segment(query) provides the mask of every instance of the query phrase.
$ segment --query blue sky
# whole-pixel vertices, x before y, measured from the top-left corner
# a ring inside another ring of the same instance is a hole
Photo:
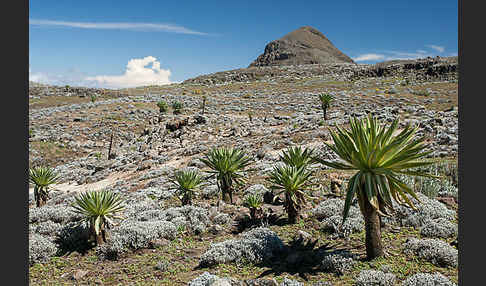
[[[263,51],[266,44],[302,26],[311,26],[322,32],[336,47],[359,63],[373,63],[390,59],[458,55],[458,1],[283,1],[67,1],[29,0],[29,74],[31,80],[48,83],[92,86],[119,87],[177,82],[203,74],[246,67]]]

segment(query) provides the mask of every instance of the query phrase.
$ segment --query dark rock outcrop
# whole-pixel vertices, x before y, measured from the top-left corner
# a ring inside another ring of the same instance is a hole
[[[305,26],[293,31],[281,38],[273,41],[266,45],[264,53],[257,58],[254,62],[250,64],[250,67],[257,66],[288,65],[316,64],[331,63],[354,63],[352,59],[340,51],[319,31],[309,26]]]

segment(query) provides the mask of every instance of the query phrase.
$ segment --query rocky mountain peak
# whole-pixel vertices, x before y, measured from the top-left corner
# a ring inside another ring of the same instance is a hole
[[[333,63],[355,63],[352,59],[343,53],[338,49],[318,30],[310,26],[303,26],[291,32],[279,39],[273,41],[266,45],[264,52],[255,61],[250,64],[250,67],[255,66],[290,65],[316,64]]]

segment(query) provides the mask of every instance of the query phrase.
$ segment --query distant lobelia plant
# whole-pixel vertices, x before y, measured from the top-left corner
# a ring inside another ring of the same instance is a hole
[[[272,184],[270,189],[280,190],[273,199],[277,199],[280,193],[284,193],[285,196],[284,207],[288,215],[288,221],[291,225],[297,223],[300,213],[300,211],[306,202],[306,195],[305,190],[308,186],[309,181],[312,175],[312,172],[307,170],[306,166],[297,167],[288,165],[278,165],[273,168],[267,180]]]
[[[96,96],[95,95],[91,95],[90,99],[93,104],[96,100]]]
[[[262,214],[262,210],[261,208],[263,204],[263,199],[261,195],[255,194],[249,194],[249,195],[245,197],[243,204],[246,207],[250,210],[250,216],[253,221],[257,220],[261,215]]]
[[[430,161],[419,160],[431,152],[423,152],[425,143],[424,138],[413,140],[417,127],[413,128],[409,125],[397,134],[398,118],[388,128],[379,125],[378,120],[370,115],[365,119],[350,119],[350,130],[344,130],[338,127],[336,131],[329,130],[335,145],[326,144],[345,162],[329,162],[322,159],[316,158],[317,161],[327,166],[340,170],[358,170],[350,179],[347,186],[345,203],[343,213],[343,224],[346,219],[353,199],[357,197],[358,202],[365,221],[366,239],[366,251],[368,260],[385,255],[381,241],[381,216],[388,216],[393,209],[392,199],[400,205],[406,204],[412,208],[416,209],[412,201],[408,198],[407,193],[420,202],[414,191],[401,180],[399,175],[436,177],[425,172],[409,170],[409,169],[434,164]]]
[[[233,197],[234,185],[242,185],[245,181],[243,170],[252,163],[252,158],[248,157],[243,151],[236,149],[222,147],[224,148],[214,148],[204,157],[206,158],[199,159],[210,168],[212,175],[209,177],[216,176],[218,187],[222,194],[223,201],[227,203],[233,203]]]
[[[249,120],[251,123],[253,118],[253,113],[254,112],[250,111],[246,114],[248,114]]]
[[[195,194],[195,191],[203,181],[203,179],[197,171],[190,171],[180,171],[176,172],[173,179],[171,180],[174,186],[178,193],[178,197],[181,201],[183,205],[192,205],[192,200]]]
[[[183,106],[183,103],[178,101],[174,101],[172,104],[173,113],[176,114],[180,114],[182,110]]]
[[[321,103],[321,107],[323,111],[323,117],[325,121],[327,118],[327,110],[330,106],[330,104],[334,99],[332,95],[328,94],[320,94],[319,97],[319,99]]]
[[[34,197],[36,202],[36,206],[39,207],[45,205],[49,197],[49,186],[57,182],[59,178],[52,168],[48,167],[41,166],[39,167],[34,167],[29,170],[29,181],[34,184]]]
[[[109,191],[90,191],[75,197],[75,202],[71,205],[75,210],[75,212],[81,214],[90,226],[90,237],[95,240],[97,245],[100,245],[106,242],[106,228],[113,224],[112,218],[122,218],[115,215],[124,210],[123,201],[119,195]]]
[[[162,101],[158,101],[157,104],[160,113],[164,113],[167,112],[168,108],[168,104],[164,101],[160,100]]]
[[[295,146],[297,147],[291,147],[284,151],[282,155],[279,155],[280,160],[286,164],[290,166],[293,166],[298,168],[303,167],[307,168],[312,162],[314,162],[313,156],[314,150],[308,147],[303,150],[300,146]]]
[[[202,103],[202,114],[204,114],[205,110],[205,108],[207,97],[208,96],[204,95],[202,97],[203,102]]]

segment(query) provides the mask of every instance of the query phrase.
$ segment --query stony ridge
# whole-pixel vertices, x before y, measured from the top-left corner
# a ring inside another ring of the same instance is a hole
[[[328,80],[355,80],[363,78],[376,77],[399,76],[406,77],[413,80],[429,80],[433,79],[448,80],[457,80],[458,76],[458,57],[432,57],[414,60],[398,61],[390,61],[379,63],[373,65],[365,64],[352,64],[348,63],[326,64],[293,65],[289,66],[263,66],[244,68],[214,73],[200,76],[184,81],[183,84],[203,84],[207,85],[237,82],[247,82],[263,80],[273,80],[281,78],[293,78],[295,79],[313,77],[323,77]]]

